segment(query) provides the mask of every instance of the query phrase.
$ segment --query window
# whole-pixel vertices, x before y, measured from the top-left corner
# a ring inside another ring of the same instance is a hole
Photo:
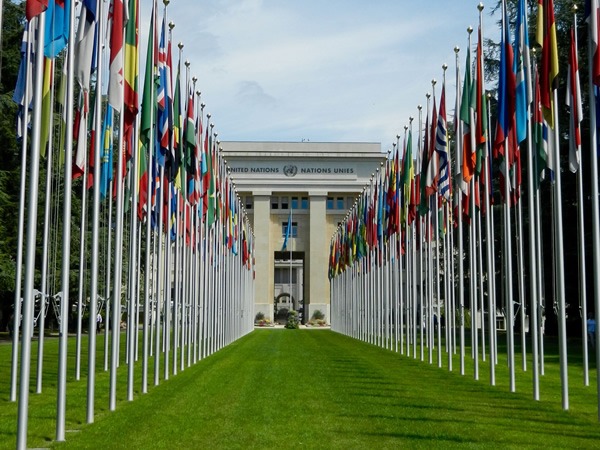
[[[244,201],[245,209],[248,210],[252,210],[253,208],[253,197],[251,196],[245,196]]]
[[[292,221],[291,232],[291,237],[297,237],[298,227],[298,226],[297,222]],[[285,237],[288,225],[288,221],[282,223],[282,237]]]
[[[290,284],[290,268],[276,268],[275,271],[274,282],[278,284]],[[292,270],[292,283],[298,283],[298,270]]]
[[[298,197],[292,197],[291,200],[291,205],[292,209],[298,209],[299,207],[298,201]]]
[[[327,210],[331,210],[334,209],[334,198],[332,197],[327,197],[326,208]]]
[[[301,200],[301,206],[300,208],[305,210],[309,209],[309,204],[308,197],[302,197]]]
[[[342,210],[346,209],[345,208],[345,201],[344,197],[338,197],[337,196],[335,209]]]
[[[281,209],[285,210],[289,209],[289,197],[281,197]]]
[[[280,209],[279,208],[279,197],[272,197],[271,200],[271,209],[276,210]]]

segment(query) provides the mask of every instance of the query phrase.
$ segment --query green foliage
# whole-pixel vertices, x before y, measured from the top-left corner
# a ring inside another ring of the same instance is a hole
[[[255,317],[255,322],[257,322],[264,319],[265,316],[264,315],[262,312],[258,312]]]
[[[320,310],[316,310],[312,313],[311,318],[311,320],[321,320],[325,318],[325,315]]]
[[[285,327],[285,328],[290,329],[298,329],[299,327],[299,317],[298,312],[294,310],[290,310],[288,313],[287,321]]]

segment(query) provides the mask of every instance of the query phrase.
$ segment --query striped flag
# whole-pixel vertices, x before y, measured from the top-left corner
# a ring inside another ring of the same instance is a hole
[[[448,139],[446,113],[445,96],[445,84],[443,85],[440,101],[440,110],[438,116],[436,131],[436,135],[435,150],[439,156],[439,170],[438,191],[440,195],[449,200],[451,193],[451,182],[450,172],[451,167],[449,163],[448,146]]]
[[[558,87],[558,75],[559,71],[557,42],[553,0],[538,0],[538,13],[537,32],[536,36],[538,44],[542,47],[542,51],[540,71],[540,89],[542,106],[545,119],[551,128],[554,128],[554,107],[553,93]]]
[[[600,35],[600,29],[598,25],[600,18],[600,8],[597,0],[586,0],[586,16],[589,28],[589,34],[591,38],[592,52],[592,81],[596,86],[600,86],[600,53],[599,49]]]
[[[124,65],[124,35],[125,15],[129,13],[124,10],[123,0],[112,0],[111,9],[109,13],[110,27],[110,55],[109,72],[108,101],[115,111],[121,112],[123,101]]]
[[[125,32],[124,63],[124,90],[123,94],[124,112],[124,135],[126,159],[129,160],[132,155],[132,149],[137,143],[137,139],[134,139],[133,132],[134,125],[139,109],[138,81],[139,73],[139,51],[138,44],[139,38],[138,29],[139,25],[138,20],[138,0],[129,0],[129,6],[128,19]]]
[[[583,115],[581,97],[581,93],[578,68],[577,41],[575,28],[571,26],[570,34],[571,40],[570,44],[569,65],[567,84],[566,104],[569,108],[570,114],[570,139],[569,168],[574,174],[578,170],[580,165],[581,143],[581,123]]]

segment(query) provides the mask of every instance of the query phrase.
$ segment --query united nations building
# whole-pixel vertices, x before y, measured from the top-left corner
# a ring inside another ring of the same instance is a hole
[[[321,311],[329,323],[330,311],[330,296],[328,275],[328,261],[331,238],[360,193],[370,181],[372,175],[385,159],[380,143],[262,142],[220,142],[236,188],[251,222],[255,237],[255,314],[260,313],[272,320],[277,320],[291,309],[299,312],[303,321],[307,321],[316,310]]]

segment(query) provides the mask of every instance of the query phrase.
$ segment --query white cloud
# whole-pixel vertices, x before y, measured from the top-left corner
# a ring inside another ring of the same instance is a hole
[[[241,140],[327,140],[380,141],[385,149],[408,122],[409,116],[417,116],[417,104],[426,104],[425,93],[431,91],[431,78],[442,79],[442,62],[449,65],[447,87],[447,110],[450,115],[454,108],[454,45],[466,46],[466,27],[478,23],[477,0],[450,2],[442,0],[423,2],[380,0],[367,3],[357,0],[300,1],[286,0],[222,0],[202,3],[190,0],[179,0],[169,5],[169,16],[176,24],[176,39],[185,42],[184,57],[190,60],[192,73],[198,77],[200,90],[222,139]],[[487,17],[490,29],[496,28],[495,22]],[[459,64],[464,71],[464,50]]]

